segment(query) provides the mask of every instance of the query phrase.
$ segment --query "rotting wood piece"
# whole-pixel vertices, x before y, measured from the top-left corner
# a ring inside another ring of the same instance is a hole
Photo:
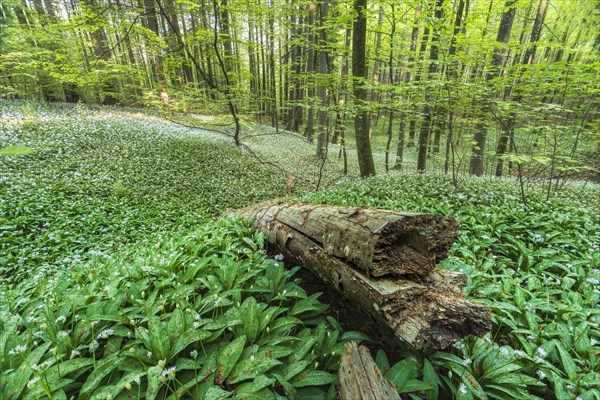
[[[464,275],[432,268],[426,275],[413,274],[381,277],[369,276],[355,268],[355,263],[345,261],[343,257],[334,256],[324,248],[322,243],[291,227],[297,223],[287,224],[288,220],[280,218],[282,214],[273,212],[273,206],[268,205],[263,208],[242,210],[242,214],[252,218],[252,226],[264,233],[271,253],[282,253],[289,262],[302,265],[362,308],[377,320],[390,327],[396,336],[411,346],[419,348],[444,348],[459,339],[469,334],[482,335],[491,328],[489,309],[477,303],[464,299],[460,288],[465,282]],[[333,211],[315,214],[319,216],[340,214]],[[362,215],[375,215],[378,210],[370,209]],[[308,208],[298,205],[301,209],[314,214],[314,208]],[[306,215],[306,225],[310,225],[310,217]],[[289,209],[297,205],[284,205]],[[438,236],[449,237],[439,232]],[[288,215],[298,215],[290,211]]]
[[[400,276],[411,274],[425,276],[433,269],[435,264],[446,257],[448,249],[459,233],[457,221],[451,217],[376,209],[366,207],[328,206],[309,204],[297,204],[275,203],[259,209],[244,210],[243,214],[256,216],[262,225],[268,226],[271,222],[279,221],[315,242],[322,248],[327,255],[340,258],[353,265],[368,276],[380,277],[389,275]]]
[[[345,344],[341,356],[339,374],[339,394],[342,400],[400,400],[401,398],[397,391],[393,388],[383,376],[370,354],[367,348],[363,346],[358,346],[352,341]]]

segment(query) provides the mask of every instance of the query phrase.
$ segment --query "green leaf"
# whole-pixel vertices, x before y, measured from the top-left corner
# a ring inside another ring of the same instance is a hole
[[[577,367],[573,359],[569,353],[564,347],[560,341],[555,341],[556,345],[556,349],[558,350],[564,371],[568,377],[571,381],[575,381],[577,374]]]
[[[31,154],[34,150],[33,148],[25,146],[19,145],[15,145],[11,146],[7,146],[1,149],[0,150],[0,154],[8,155],[12,156],[19,155],[26,155]]]
[[[385,375],[387,371],[388,371],[390,367],[388,359],[386,354],[383,350],[379,349],[376,355],[376,364],[380,370],[383,375]]]
[[[273,398],[274,394],[267,390],[262,390],[276,381],[276,378],[268,378],[264,375],[260,375],[255,378],[253,382],[244,383],[238,386],[235,390],[236,394],[243,399],[255,399],[259,400],[262,398]]]
[[[7,380],[6,385],[3,389],[3,398],[12,398],[17,399],[25,388],[33,372],[29,365],[37,364],[44,355],[48,348],[50,347],[51,343],[46,343],[36,348],[27,355],[27,362],[23,362],[15,372],[9,375]],[[5,377],[0,376],[0,380]]]
[[[398,393],[406,393],[420,391],[424,391],[432,389],[432,385],[417,379],[409,379],[401,388],[397,388]]]
[[[430,361],[425,358],[423,366],[423,381],[431,386],[431,389],[426,391],[427,399],[432,400],[437,399],[439,395],[439,390],[440,380],[438,375]]]
[[[119,364],[122,360],[117,355],[113,355],[99,361],[94,369],[90,375],[89,375],[81,389],[81,394],[87,394],[99,388],[102,381],[104,379],[116,369]]]
[[[415,360],[410,358],[408,358],[398,362],[391,367],[384,376],[390,381],[398,388],[403,387],[405,383],[411,379],[416,378],[416,372],[417,370]]]
[[[357,331],[349,331],[344,333],[343,332],[342,337],[341,336],[342,341],[354,341],[358,344],[359,344],[364,341],[371,341],[371,339],[367,334]]]
[[[296,388],[310,386],[318,386],[328,384],[334,382],[335,378],[334,375],[324,371],[313,370],[313,371],[306,372],[299,375],[290,383]]]
[[[229,376],[234,367],[237,363],[244,349],[247,340],[246,336],[241,336],[236,338],[225,347],[218,358],[216,370],[216,376],[215,380],[217,384],[222,384]]]
[[[301,361],[294,362],[289,364],[284,371],[284,373],[283,378],[287,381],[291,380],[293,378],[301,372],[305,370],[311,363],[310,361],[304,360],[299,360]]]
[[[162,384],[161,378],[162,372],[162,368],[158,366],[153,366],[147,369],[147,376],[148,384],[146,392],[146,399],[152,400],[155,399]]]

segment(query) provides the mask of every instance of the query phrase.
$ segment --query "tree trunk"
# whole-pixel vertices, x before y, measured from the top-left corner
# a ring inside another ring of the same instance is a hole
[[[367,89],[364,81],[367,76],[366,49],[367,15],[367,0],[354,0],[354,10],[357,16],[353,24],[353,44],[352,69],[354,80],[353,90],[354,94],[354,99],[357,109],[355,117],[355,129],[356,143],[360,173],[361,177],[375,176],[375,168],[369,135],[369,116],[366,108],[367,94]]]
[[[400,212],[362,207],[341,207],[301,204],[274,203],[242,210],[240,215],[252,218],[252,226],[262,232],[267,240],[270,252],[283,254],[290,262],[304,266],[361,307],[384,325],[390,328],[398,338],[410,345],[419,348],[431,347],[443,348],[462,337],[472,334],[482,335],[490,328],[489,311],[486,307],[464,299],[457,283],[463,285],[466,281],[463,275],[434,268],[434,264],[444,259],[450,246],[458,234],[458,223],[450,217]]]
[[[540,39],[542,30],[548,6],[548,0],[540,0],[539,3],[535,21],[533,26],[529,45],[526,52],[523,61],[524,64],[532,65],[533,61],[537,48],[537,43]]]
[[[307,81],[307,94],[308,106],[305,131],[306,139],[313,143],[314,138],[314,108],[315,104],[314,97],[314,77],[316,72],[315,63],[315,49],[316,45],[315,24],[315,3],[311,1],[309,5],[308,20],[308,25],[307,29],[309,30],[308,38],[307,61],[306,67]],[[317,145],[317,155],[319,155],[319,145]]]
[[[488,110],[486,109],[492,106],[487,97],[488,96],[485,92],[481,101],[480,122],[478,122],[473,139],[473,143],[470,160],[470,173],[474,175],[481,176],[484,170],[484,163],[485,149],[487,137],[487,129],[483,120],[486,118]],[[506,0],[505,7],[501,19],[497,34],[496,41],[501,44],[505,44],[509,42],[513,24],[516,13],[516,0]],[[494,51],[492,58],[491,68],[484,78],[487,83],[494,78],[502,75],[502,68],[503,62],[506,56],[506,51],[502,46],[498,46]]]
[[[428,89],[425,96],[426,104],[423,111],[424,117],[419,136],[419,142],[417,162],[417,171],[422,172],[426,171],[427,149],[429,138],[431,134],[433,113],[435,112],[435,107],[432,105],[433,97]],[[432,80],[438,70],[437,61],[439,56],[440,34],[439,30],[434,29],[433,32],[432,42],[430,46],[430,51],[428,71],[428,79]],[[439,21],[443,19],[443,6],[444,0],[434,0],[434,21]]]
[[[319,106],[317,114],[318,124],[317,157],[322,159],[326,158],[328,141],[328,129],[327,124],[328,114],[327,110],[328,100],[327,88],[324,82],[329,71],[328,62],[328,55],[325,49],[328,43],[326,26],[328,15],[328,0],[326,0],[319,4],[319,80],[319,84],[317,89],[317,93],[319,100]]]

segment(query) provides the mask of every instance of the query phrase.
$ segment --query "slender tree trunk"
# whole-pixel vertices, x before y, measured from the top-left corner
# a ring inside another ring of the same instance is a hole
[[[432,127],[432,118],[436,108],[432,105],[433,99],[429,90],[425,94],[425,100],[426,104],[423,111],[424,117],[420,132],[417,162],[417,171],[422,172],[426,171],[427,150]],[[440,33],[438,29],[434,29],[430,51],[428,73],[428,79],[435,79],[435,75],[438,71],[437,62],[439,55],[439,44]],[[443,17],[443,6],[444,0],[436,0],[433,4],[435,9],[434,14],[434,21],[440,21]]]
[[[361,176],[366,177],[375,175],[375,168],[369,135],[369,116],[366,108],[367,94],[367,89],[365,83],[367,75],[366,50],[367,15],[367,0],[354,0],[353,5],[356,17],[353,23],[353,46],[352,69],[354,80],[353,91],[357,109],[355,119],[355,132],[359,166]]]
[[[501,46],[509,41],[516,12],[516,0],[506,0],[505,7],[501,19],[497,34],[496,41],[500,44],[495,50],[492,57],[491,67],[484,80],[487,82],[497,77],[501,76],[503,62],[506,56],[506,50]],[[481,109],[477,125],[473,139],[473,145],[470,159],[469,172],[474,175],[481,176],[484,171],[484,159],[487,136],[487,129],[484,120],[487,116],[487,108],[491,107],[491,103],[487,97],[488,93],[484,93],[481,103]]]
[[[317,156],[322,159],[326,158],[327,153],[328,137],[327,119],[328,114],[327,110],[328,102],[327,88],[325,84],[325,76],[329,73],[328,62],[328,55],[326,49],[328,42],[326,23],[328,18],[328,0],[324,0],[319,6],[319,73],[320,77],[317,92],[320,105],[318,111],[318,133]]]
[[[315,24],[315,4],[312,0],[309,5],[308,22],[308,27],[309,33],[308,35],[307,66],[306,70],[307,74],[307,94],[308,106],[306,123],[305,134],[306,137],[311,143],[314,139],[314,109],[315,105],[314,96],[314,88],[315,82],[314,77],[316,72],[315,63],[315,49],[316,45]],[[320,143],[317,146],[317,155],[319,155]]]
[[[388,60],[390,86],[394,87],[394,76],[395,72],[394,67],[395,60],[394,59],[394,43],[396,27],[395,8],[393,3],[390,5],[391,9],[391,20],[390,43],[390,48]],[[386,174],[390,169],[390,151],[393,133],[394,113],[393,109],[395,106],[395,101],[396,99],[392,91],[391,99],[392,101],[392,108],[389,112],[387,139],[385,158],[385,164]]]

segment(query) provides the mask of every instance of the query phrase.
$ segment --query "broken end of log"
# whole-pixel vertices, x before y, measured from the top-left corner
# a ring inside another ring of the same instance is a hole
[[[359,346],[354,342],[347,342],[343,349],[340,362],[339,377],[339,395],[342,400],[401,400],[400,395],[383,376],[369,352],[367,348],[363,346]]]
[[[373,262],[374,276],[417,274],[425,277],[434,267],[437,263],[446,258],[450,247],[459,234],[459,224],[454,218],[437,215],[390,212],[390,221],[374,232],[378,235],[374,249]]]
[[[481,304],[465,299],[460,288],[451,284],[446,277],[464,282],[460,273],[436,269],[422,281],[394,278],[378,279],[370,278],[355,270],[351,271],[351,277],[343,276],[341,285],[355,290],[361,305],[371,316],[388,326],[401,341],[414,348],[432,348],[443,349],[465,336],[472,335],[482,336],[491,329],[490,309]]]

